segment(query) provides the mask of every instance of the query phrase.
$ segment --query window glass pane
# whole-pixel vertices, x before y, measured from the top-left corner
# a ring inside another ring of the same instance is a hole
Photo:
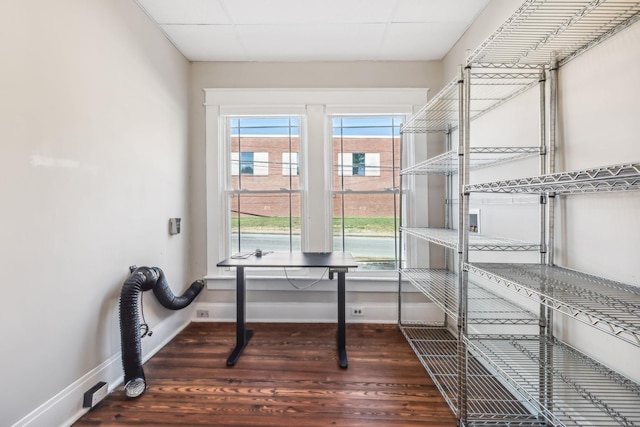
[[[334,117],[332,121],[333,125],[333,136],[384,136],[388,137],[393,136],[399,136],[400,127],[397,125],[400,121],[398,117],[388,116],[352,117]]]
[[[254,171],[254,153],[250,152],[241,152],[240,155],[240,173],[244,175],[253,175]]]
[[[230,168],[231,174],[230,189],[256,191],[288,189],[297,191],[299,187],[298,153],[300,140],[299,131],[299,117],[256,117],[254,118],[232,118],[228,119],[230,130]],[[290,157],[294,167],[284,166],[285,160]]]
[[[279,251],[300,250],[300,197],[299,193],[289,194],[277,193],[279,194],[235,194],[231,196],[231,253],[254,251],[258,247],[264,251]]]
[[[391,270],[396,269],[396,239],[399,208],[397,192],[399,184],[400,150],[399,128],[402,122],[400,116],[338,117],[334,116],[332,120],[333,128],[333,152],[334,164],[333,181],[334,203],[334,250],[343,250],[352,252],[362,269]]]
[[[298,154],[300,145],[299,130],[300,118],[292,117],[239,117],[228,118],[230,163],[230,178],[228,184],[231,211],[229,215],[231,223],[230,247],[231,253],[249,252],[259,248],[265,251],[286,250],[299,250],[301,246],[300,241],[300,206]]]
[[[333,147],[334,158],[333,191],[364,191],[379,190],[397,188],[399,184],[400,136],[396,135],[402,122],[400,117],[386,118],[390,125],[385,128],[378,124],[386,119],[375,117],[376,126],[366,129],[366,135],[352,135],[353,128],[346,127],[354,123],[352,118],[333,119],[334,126]],[[339,124],[343,125],[340,131]],[[358,127],[362,123],[358,122]],[[357,128],[361,130],[365,128]]]
[[[299,135],[299,117],[262,117],[240,118],[231,118],[229,122],[232,136],[286,136],[290,134]]]
[[[363,176],[365,175],[365,153],[352,153],[352,171],[353,169],[352,175]]]
[[[396,270],[396,232],[398,212],[398,205],[395,194],[374,195],[356,194],[341,194],[334,197],[333,243],[335,251],[350,251],[359,265],[359,270]],[[371,203],[374,198],[376,203]],[[341,214],[344,207],[344,215]]]

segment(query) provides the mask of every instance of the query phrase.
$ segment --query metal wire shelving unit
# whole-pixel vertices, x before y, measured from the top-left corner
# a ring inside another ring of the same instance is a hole
[[[445,316],[445,321],[438,325],[398,321],[403,333],[454,412],[459,415],[464,398],[464,407],[469,409],[471,425],[503,425],[506,413],[516,426],[540,426],[540,419],[531,414],[531,409],[518,398],[477,360],[471,360],[465,369],[469,374],[464,382],[460,381],[459,371],[462,337],[457,331],[460,320],[461,298],[468,305],[464,313],[466,322],[476,327],[488,327],[510,325],[537,327],[539,320],[537,315],[477,283],[469,283],[460,295],[461,277],[453,271],[427,268],[405,268],[400,270],[400,294],[403,280],[410,283],[440,308]],[[471,119],[478,118],[516,96],[539,84],[543,73],[541,67],[526,67],[514,70],[507,70],[497,67],[486,67],[476,70],[470,77],[478,89],[471,100]],[[445,133],[450,147],[453,135],[459,130],[461,108],[461,79],[454,79],[402,127],[403,138],[416,133]],[[471,168],[477,169],[544,154],[541,147],[474,147],[469,156]],[[461,249],[460,228],[451,227],[449,219],[443,228],[400,226],[401,235],[413,237],[445,248],[452,260]],[[458,148],[400,170],[401,177],[435,174],[455,175],[460,169]],[[540,251],[540,244],[501,237],[490,236],[474,233],[469,237],[468,248],[475,251],[498,251],[511,252]],[[454,190],[450,178],[446,186],[447,199],[451,200]],[[449,204],[446,217],[452,217]],[[402,319],[402,308],[398,317]]]
[[[640,288],[561,267],[536,264],[509,264],[475,263],[464,265],[465,269],[504,288],[537,300],[549,307],[637,346],[640,346]]]
[[[640,347],[640,288],[553,265],[553,219],[556,196],[640,190],[640,161],[566,172],[555,172],[555,154],[557,126],[557,69],[598,44],[640,20],[640,0],[524,0],[521,7],[467,57],[462,71],[401,127],[402,135],[446,133],[448,152],[402,169],[401,176],[440,174],[447,175],[447,198],[451,201],[451,176],[457,174],[460,192],[458,229],[446,224],[444,229],[401,226],[401,234],[442,246],[459,261],[447,264],[449,271],[424,268],[400,268],[400,295],[403,281],[412,283],[444,312],[444,322],[438,325],[403,322],[399,315],[399,327],[463,426],[497,425],[532,426],[640,425],[640,385],[553,337],[554,311],[606,333],[636,347]],[[541,241],[535,244],[472,234],[464,222],[469,213],[469,198],[476,193],[535,194],[540,198]],[[541,90],[540,147],[470,147],[470,123],[539,84]],[[469,185],[469,171],[539,154],[541,173],[537,176]],[[468,251],[526,251],[539,250],[540,264],[470,263]],[[468,333],[467,325],[499,324],[517,328],[540,321],[538,334],[481,335]],[[539,304],[539,317],[519,308],[508,296],[525,297]],[[550,81],[549,100],[544,99],[546,79]],[[451,149],[451,137],[458,136],[457,148]]]
[[[640,190],[640,162],[598,167],[589,169],[555,173],[539,176],[468,185],[465,186],[465,192],[522,193],[553,193],[557,195],[570,194]]]
[[[473,147],[469,149],[472,156],[470,160],[472,170],[496,165],[537,155],[541,152],[539,147]],[[428,159],[405,169],[400,173],[403,175],[417,175],[440,174],[449,175],[458,173],[458,152],[455,150],[451,150],[439,155]]]
[[[468,323],[472,325],[493,325],[497,324],[528,325],[537,325],[539,320],[537,315],[532,313],[524,308],[477,283],[469,282],[468,287]],[[402,277],[407,280],[444,311],[455,325],[458,320],[457,307],[458,303],[457,274],[449,270],[441,269],[427,269],[412,268],[401,270]]]
[[[475,233],[469,236],[469,249],[481,251],[538,251],[541,246],[536,243],[528,242],[519,240],[500,237],[490,236]],[[445,248],[458,250],[458,232],[456,229],[440,228],[431,228],[401,227],[401,231],[405,233],[445,247]]]
[[[640,17],[640,2],[633,0],[526,0],[520,8],[467,57],[467,63],[495,63],[504,65],[541,64],[548,63],[557,56],[560,67],[581,54],[636,22]]]
[[[481,359],[471,357],[468,366],[469,395],[467,396],[470,418],[474,420],[466,425],[473,426],[490,425],[513,426],[545,426],[539,417],[532,415],[529,402],[522,398],[515,397],[514,393],[510,392],[504,382],[482,363]],[[419,324],[406,324],[402,329],[403,334],[450,407],[454,413],[458,410],[458,339],[448,330],[439,326]],[[505,423],[505,414],[509,421]]]
[[[509,69],[491,64],[487,64],[473,70],[469,78],[476,89],[470,102],[471,106],[470,119],[473,120],[478,118],[531,88],[536,86],[543,74],[544,67],[524,65],[519,69]],[[461,99],[459,91],[462,78],[456,78],[451,81],[423,107],[403,124],[401,131],[405,133],[448,133],[458,130],[460,123],[460,103]]]
[[[465,338],[470,354],[479,356],[483,362],[490,362],[489,368],[512,387],[518,391],[525,401],[553,425],[572,426],[627,426],[640,425],[640,406],[636,404],[640,398],[640,386],[562,342],[544,337],[520,336],[473,336]],[[546,374],[543,379],[540,375],[541,371]],[[547,381],[542,388],[540,381]]]

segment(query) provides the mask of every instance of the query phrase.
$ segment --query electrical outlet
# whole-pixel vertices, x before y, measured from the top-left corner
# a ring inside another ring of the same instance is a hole
[[[93,408],[108,395],[108,387],[106,382],[100,382],[85,392],[83,398],[83,407],[88,408]]]
[[[209,310],[203,309],[197,309],[196,312],[196,317],[199,318],[208,318],[210,317]]]
[[[351,316],[354,317],[364,317],[365,315],[364,308],[359,306],[355,306],[351,307]]]

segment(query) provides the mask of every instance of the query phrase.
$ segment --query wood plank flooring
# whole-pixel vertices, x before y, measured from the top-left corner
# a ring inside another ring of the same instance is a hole
[[[148,390],[138,399],[126,399],[121,385],[97,407],[85,414],[74,426],[278,426],[386,426],[456,426],[455,417],[436,388],[406,341],[395,325],[347,324],[348,369],[339,369],[336,351],[336,326],[332,324],[248,324],[255,334],[235,367],[226,367],[226,359],[235,344],[235,323],[192,323],[144,365]]]

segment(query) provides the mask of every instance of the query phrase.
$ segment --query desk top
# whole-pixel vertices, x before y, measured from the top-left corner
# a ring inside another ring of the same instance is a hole
[[[248,256],[241,257],[235,256],[220,261],[217,265],[219,267],[289,267],[310,267],[333,268],[357,268],[357,264],[349,252],[330,252],[326,253],[294,252],[271,252],[265,254],[261,257],[257,257],[252,254]]]

